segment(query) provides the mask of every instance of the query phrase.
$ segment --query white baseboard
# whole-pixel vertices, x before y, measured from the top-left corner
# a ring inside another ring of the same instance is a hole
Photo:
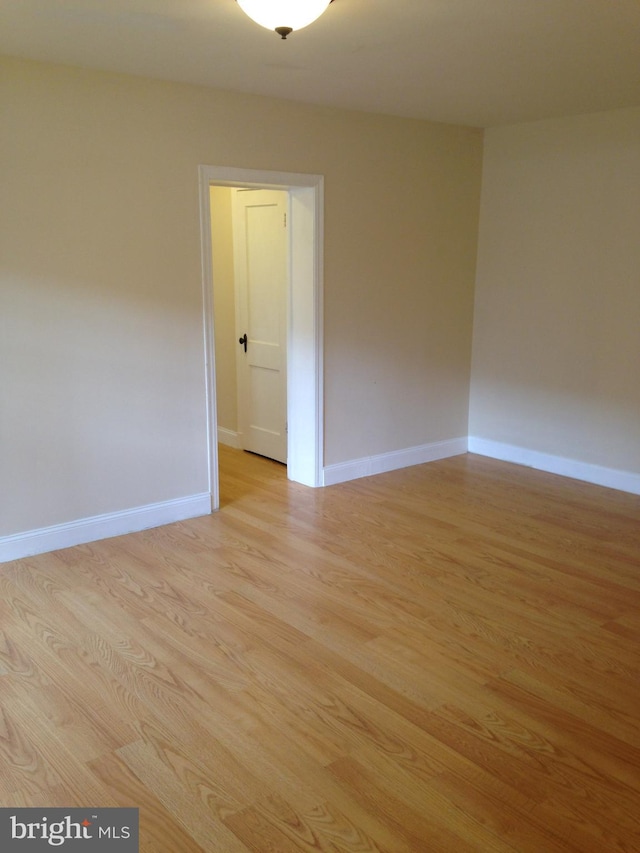
[[[327,486],[376,474],[383,473],[448,457],[462,454],[467,452],[467,437],[452,439],[399,450],[326,466],[323,472],[323,481],[322,485]]]
[[[21,558],[147,529],[187,519],[209,514],[211,510],[211,497],[207,492],[182,498],[92,517],[0,538],[0,563]]]
[[[324,468],[322,485],[326,486],[461,454],[470,452],[607,487],[640,495],[640,474],[607,468],[477,437],[461,437],[330,465]],[[211,510],[211,497],[207,492],[178,499],[143,506],[25,532],[0,538],[0,563],[151,528],[209,514]],[[233,433],[227,430],[219,430],[219,440],[226,443],[222,434]]]
[[[511,445],[470,436],[468,440],[468,448],[469,452],[534,468],[540,470],[635,494],[640,494],[640,474],[613,469]]]
[[[236,449],[241,449],[240,437],[238,432],[222,427],[218,426],[217,430],[218,442]]]

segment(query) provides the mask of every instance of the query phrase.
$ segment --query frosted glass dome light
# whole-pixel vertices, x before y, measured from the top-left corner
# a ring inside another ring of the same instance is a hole
[[[319,18],[333,0],[237,0],[238,4],[247,15],[258,24],[270,30],[274,30],[284,39],[293,31],[307,26]]]

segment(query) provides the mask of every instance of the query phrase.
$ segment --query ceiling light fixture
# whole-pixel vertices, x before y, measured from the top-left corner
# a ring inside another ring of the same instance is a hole
[[[333,0],[237,0],[238,4],[247,15],[258,24],[268,29],[275,30],[284,40],[293,31],[307,26],[319,18]]]

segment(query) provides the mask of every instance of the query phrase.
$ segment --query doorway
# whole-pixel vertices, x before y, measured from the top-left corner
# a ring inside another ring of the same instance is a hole
[[[203,285],[205,376],[207,396],[208,469],[212,511],[219,509],[218,440],[213,293],[216,286],[213,270],[212,255],[210,186],[285,190],[289,197],[288,248],[287,327],[287,475],[290,480],[314,487],[323,485],[323,452],[322,310],[323,176],[292,173],[283,173],[209,166],[199,168]]]

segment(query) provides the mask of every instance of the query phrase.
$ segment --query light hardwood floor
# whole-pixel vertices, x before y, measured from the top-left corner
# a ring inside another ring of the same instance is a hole
[[[0,566],[0,806],[134,806],[140,808],[141,850],[150,853],[240,853],[244,851],[447,851],[519,851],[523,853],[640,851],[640,498],[471,455],[467,455],[315,491],[289,482],[280,464],[221,447],[223,506],[219,514]]]

